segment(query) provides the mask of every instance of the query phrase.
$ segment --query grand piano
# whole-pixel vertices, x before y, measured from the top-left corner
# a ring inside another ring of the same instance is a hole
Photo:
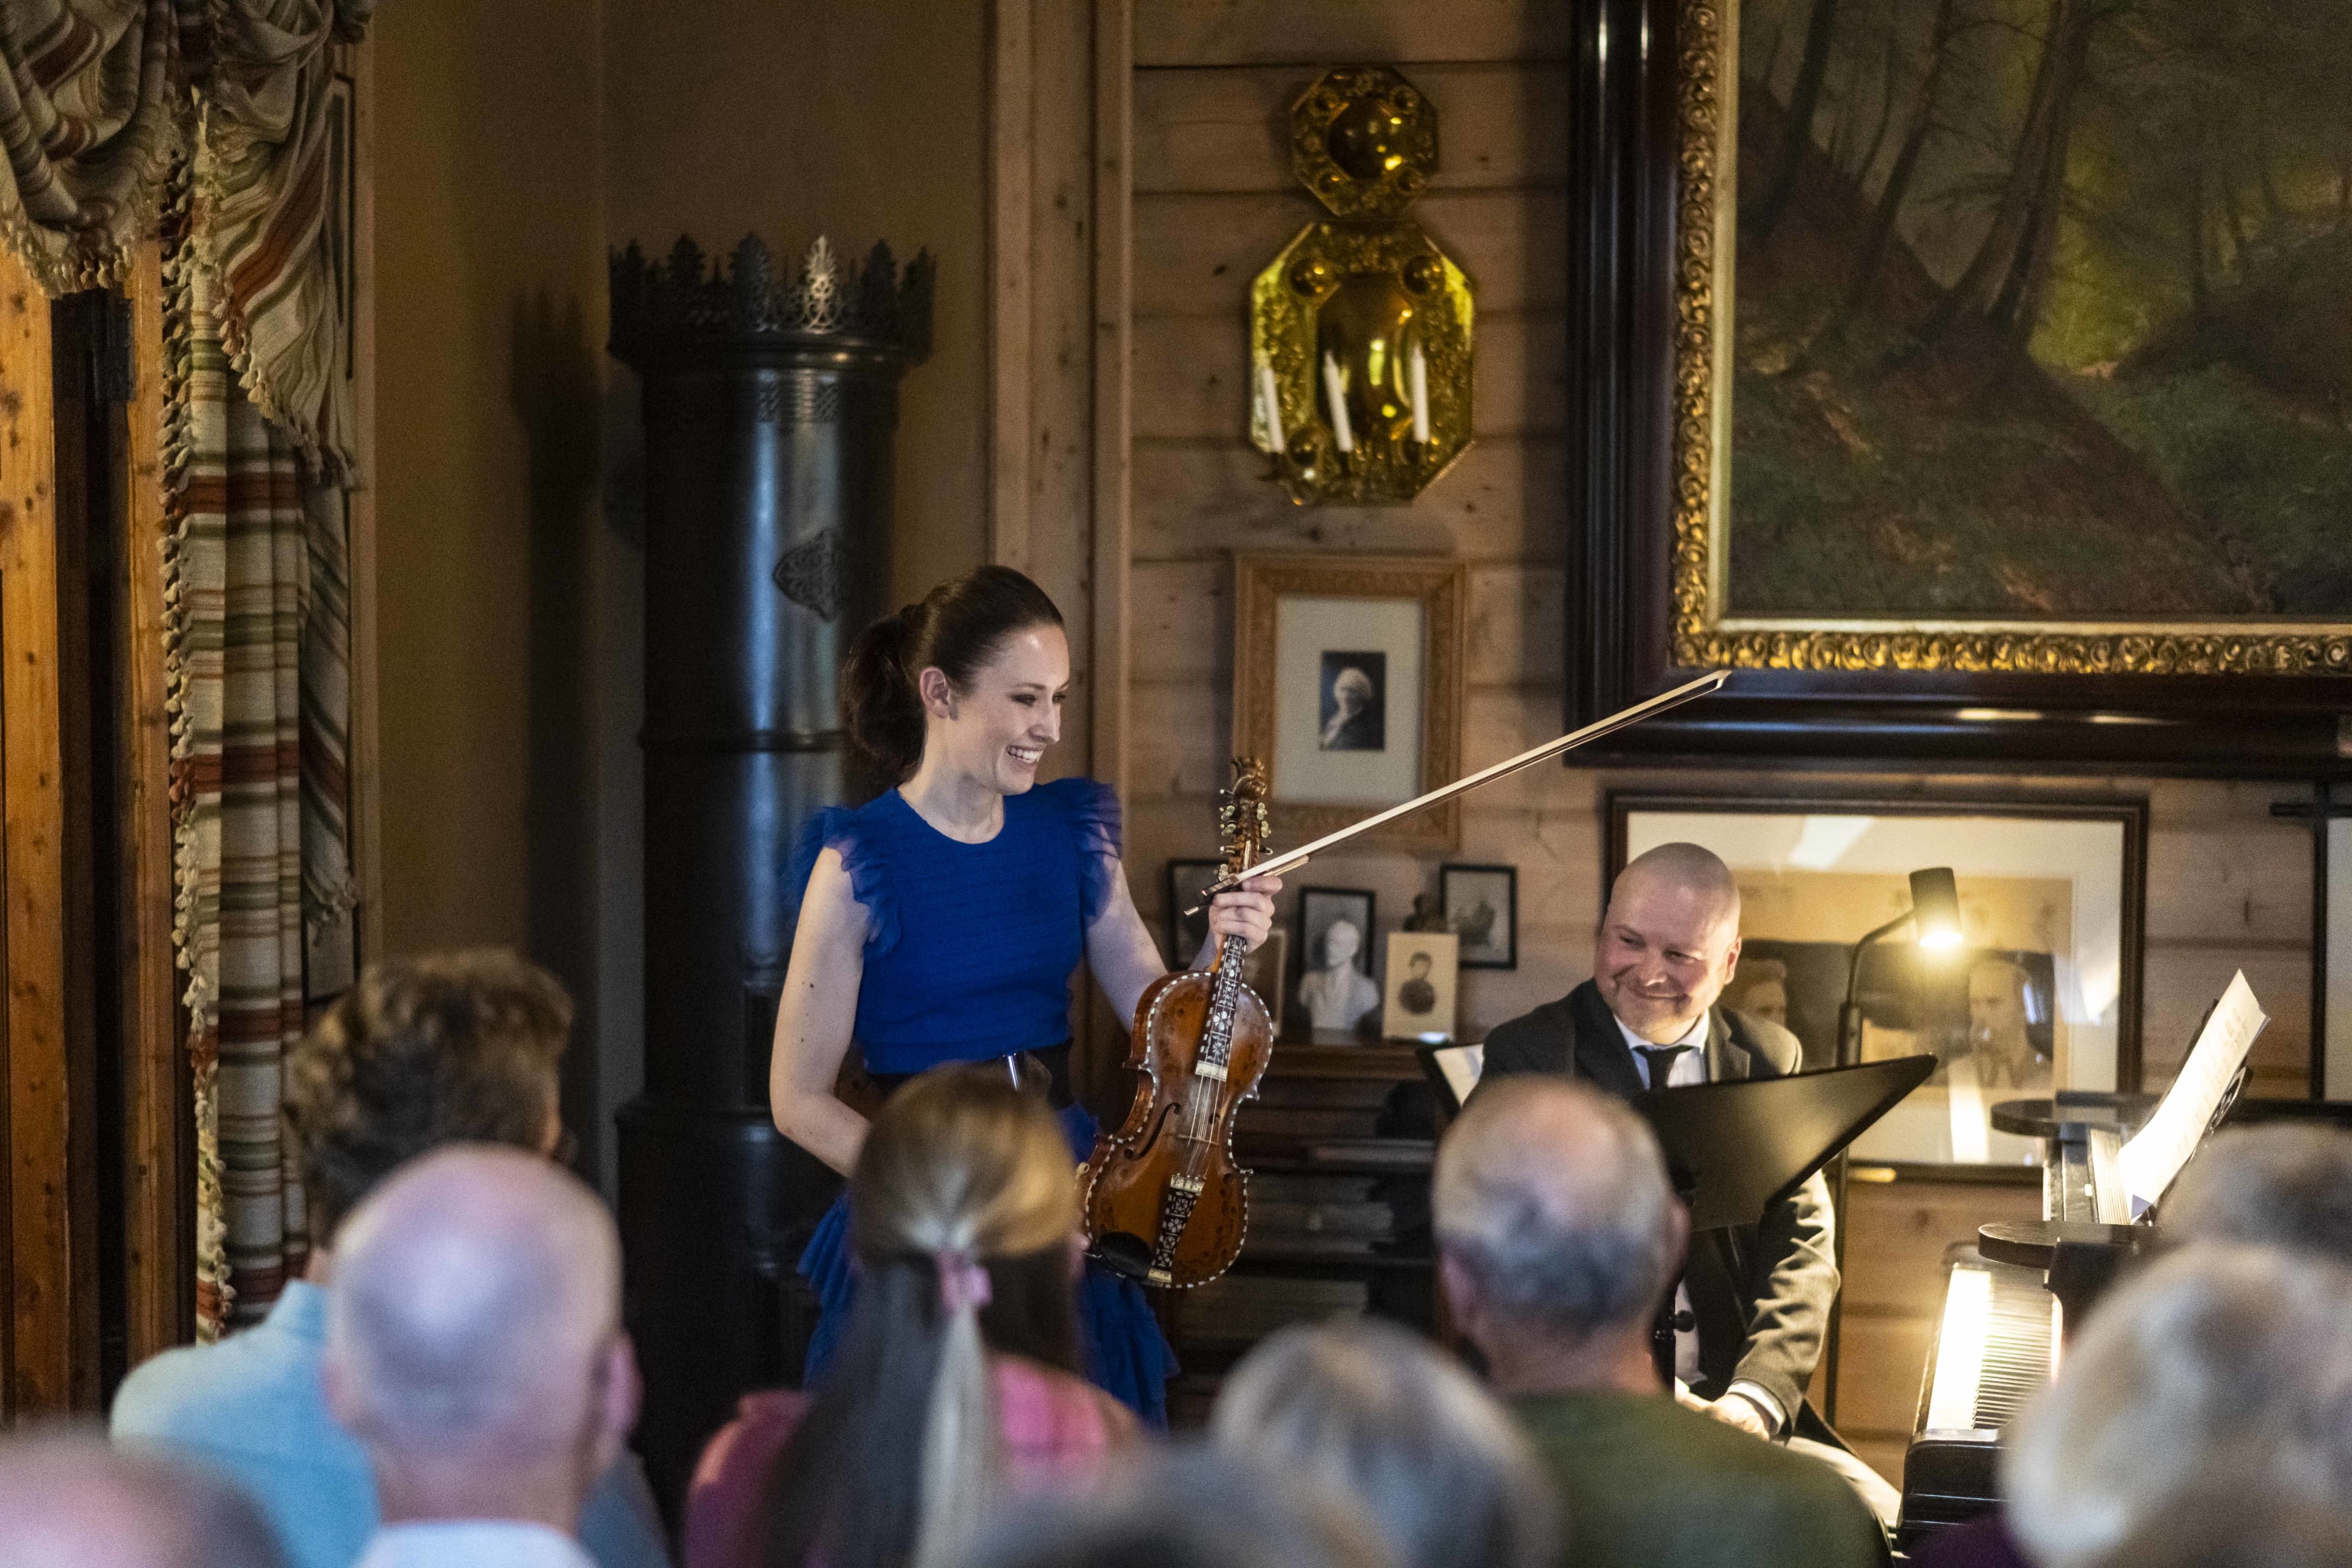
[[[2038,1224],[1983,1226],[1974,1246],[1953,1248],[1946,1257],[1947,1282],[1939,1324],[1924,1373],[1913,1435],[1906,1454],[1897,1546],[1907,1552],[1928,1536],[1990,1511],[2000,1501],[1997,1464],[2001,1434],[2035,1392],[2053,1378],[2063,1360],[2068,1326],[2080,1324],[2101,1292],[2136,1258],[2158,1244],[2158,1231],[2145,1220],[2133,1224],[2119,1163],[2120,1142],[2153,1113],[2155,1097],[2063,1093],[2050,1100],[2011,1101],[1994,1108],[1995,1127],[2043,1140],[2043,1220]],[[2211,1119],[2211,1126],[2291,1120],[2352,1127],[2352,1104],[2240,1099],[2241,1070]]]
[[[2154,1247],[2158,1234],[2143,1212],[2162,1194],[2202,1139],[2231,1114],[2243,1084],[2251,1043],[2267,1021],[2241,973],[2206,1016],[2181,1071],[2165,1096],[2061,1091],[2051,1098],[2007,1101],[1991,1108],[1996,1130],[2041,1141],[2043,1189],[2041,1221],[1980,1226],[1977,1242],[1949,1255],[1944,1303],[1906,1458],[1898,1549],[1907,1552],[1927,1537],[1990,1511],[2000,1500],[1998,1459],[2002,1433],[2028,1402],[2059,1370],[2068,1335],[2134,1258]]]
[[[2063,1092],[2053,1099],[2003,1102],[1991,1112],[1995,1128],[2043,1142],[2043,1220],[2038,1224],[1985,1226],[1977,1243],[1948,1252],[1943,1309],[1923,1378],[1917,1414],[1906,1459],[1898,1545],[1906,1552],[1931,1534],[1984,1514],[1998,1503],[1997,1458],[2002,1432],[2031,1395],[2056,1375],[2070,1310],[2077,1322],[2126,1261],[2155,1239],[2151,1226],[2133,1226],[2118,1165],[2121,1140],[2146,1120],[2156,1101],[2152,1096]]]

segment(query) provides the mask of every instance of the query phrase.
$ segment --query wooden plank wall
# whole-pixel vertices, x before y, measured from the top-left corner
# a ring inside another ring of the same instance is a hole
[[[1096,765],[1126,784],[1129,866],[1139,904],[1161,930],[1167,859],[1214,853],[1213,792],[1223,778],[1232,715],[1231,553],[1275,550],[1431,553],[1466,560],[1472,586],[1464,765],[1486,764],[1559,732],[1563,709],[1564,366],[1566,7],[1492,0],[1158,0],[1134,19],[1129,589],[1117,608],[1129,626],[1125,743]],[[1408,507],[1290,507],[1246,442],[1245,302],[1248,279],[1320,208],[1288,178],[1281,128],[1286,104],[1325,68],[1358,61],[1396,63],[1438,107],[1444,166],[1416,214],[1470,274],[1478,290],[1475,446],[1454,470]],[[1535,769],[1470,800],[1458,859],[1515,864],[1519,871],[1521,961],[1517,971],[1465,973],[1463,1025],[1473,1037],[1585,979],[1603,893],[1606,798],[1612,789],[1732,794],[2146,800],[2149,811],[2143,1034],[2149,1087],[2169,1081],[2203,1009],[2242,967],[2274,1019],[2256,1050],[2255,1093],[2296,1096],[2307,1086],[2311,897],[2309,831],[2268,815],[2293,785],[2151,779]],[[1869,1459],[1895,1478],[1943,1284],[1937,1260],[1979,1222],[2035,1208],[2033,1190],[1909,1181],[1862,1187],[1852,1216],[1842,1415]],[[1284,898],[1286,921],[1300,882],[1375,889],[1381,936],[1394,929],[1445,857],[1357,850],[1318,861]]]
[[[1231,553],[1314,549],[1450,554],[1469,562],[1472,584],[1465,766],[1480,766],[1559,732],[1563,707],[1564,364],[1566,7],[1500,1],[1166,0],[1136,9],[1133,70],[1132,526],[1128,763],[1129,862],[1138,899],[1159,929],[1167,859],[1214,852],[1213,792],[1223,776],[1232,713]],[[1324,68],[1364,61],[1396,63],[1438,108],[1443,166],[1415,214],[1467,270],[1478,290],[1475,446],[1455,469],[1409,506],[1294,508],[1246,442],[1245,301],[1248,280],[1320,207],[1289,178],[1282,132],[1286,106]],[[2302,1093],[2308,1059],[2310,859],[2307,830],[2267,815],[2292,785],[2178,781],[1534,770],[1471,798],[1458,859],[1517,864],[1520,871],[1521,966],[1464,975],[1465,1026],[1477,1034],[1584,979],[1602,896],[1603,797],[1609,789],[2147,799],[2150,806],[2145,1037],[2151,1084],[2168,1080],[2204,1007],[2241,966],[2274,1018],[2257,1049],[2257,1093]],[[1384,933],[1434,884],[1438,858],[1360,850],[1320,860],[1296,881],[1375,889]]]
[[[1161,905],[1164,860],[1214,851],[1213,794],[1222,779],[1232,717],[1231,553],[1320,549],[1454,555],[1471,566],[1466,754],[1489,761],[1552,729],[1559,713],[1565,494],[1563,421],[1567,43],[1563,7],[1510,4],[1181,4],[1139,8],[1134,79],[1133,491],[1129,846],[1139,900]],[[1415,215],[1472,276],[1479,293],[1475,446],[1448,477],[1410,506],[1295,508],[1265,479],[1265,462],[1244,443],[1247,280],[1322,209],[1289,175],[1283,135],[1286,107],[1323,68],[1359,60],[1396,62],[1438,108],[1443,164]],[[1550,773],[1498,786],[1468,803],[1461,858],[1520,863],[1524,942],[1531,960],[1500,989],[1474,974],[1469,1007],[1481,1023],[1506,1016],[1518,997],[1560,990],[1569,973],[1556,959],[1595,897],[1590,851],[1580,837],[1560,837]],[[1350,853],[1317,863],[1305,881],[1374,888],[1388,928],[1433,879],[1428,864],[1391,853]]]

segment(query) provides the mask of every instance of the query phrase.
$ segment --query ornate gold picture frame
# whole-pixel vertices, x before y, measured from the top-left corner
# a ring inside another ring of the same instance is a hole
[[[1676,145],[1672,314],[1671,549],[1667,635],[1673,666],[1801,672],[1950,672],[1958,674],[2321,677],[2352,674],[2352,626],[2270,618],[2106,621],[2084,619],[1728,614],[1729,354],[1734,340],[1735,180],[1738,7],[1735,0],[1663,0],[1674,6]]]
[[[1460,774],[1468,568],[1459,561],[1380,556],[1243,555],[1235,560],[1235,670],[1234,751],[1268,764],[1277,845],[1293,845],[1352,824],[1373,812],[1452,781]],[[1451,852],[1459,842],[1459,801],[1450,801],[1366,835],[1368,841],[1415,851]]]

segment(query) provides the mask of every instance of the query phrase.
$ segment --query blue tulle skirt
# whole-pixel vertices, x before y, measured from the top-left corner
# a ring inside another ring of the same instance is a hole
[[[1177,1370],[1176,1360],[1140,1284],[1108,1271],[1089,1258],[1082,1274],[1076,1304],[1084,1371],[1088,1380],[1133,1409],[1148,1426],[1163,1430],[1167,1423],[1166,1385]],[[856,1294],[856,1276],[848,1240],[848,1203],[845,1192],[821,1219],[796,1268],[819,1301],[823,1312],[811,1338],[804,1370],[804,1384],[814,1387],[832,1360],[848,1323]],[[1093,1148],[1097,1121],[1081,1105],[1059,1112],[1076,1158],[1083,1159]]]

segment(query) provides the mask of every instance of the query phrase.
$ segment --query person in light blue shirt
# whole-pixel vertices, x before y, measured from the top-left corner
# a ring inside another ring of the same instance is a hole
[[[288,1057],[285,1104],[318,1237],[331,1243],[336,1224],[396,1167],[454,1142],[500,1143],[551,1154],[562,1139],[556,1068],[569,1035],[572,1006],[559,982],[504,952],[476,951],[386,961],[370,967]],[[365,1452],[331,1418],[321,1382],[332,1249],[325,1244],[313,1252],[306,1279],[289,1282],[263,1323],[218,1343],[171,1350],[135,1368],[119,1390],[109,1422],[117,1443],[147,1445],[212,1466],[248,1489],[278,1532],[290,1568],[352,1568],[379,1523],[375,1486]],[[640,1465],[625,1451],[583,1507],[578,1537],[598,1568],[667,1568],[669,1558]]]

